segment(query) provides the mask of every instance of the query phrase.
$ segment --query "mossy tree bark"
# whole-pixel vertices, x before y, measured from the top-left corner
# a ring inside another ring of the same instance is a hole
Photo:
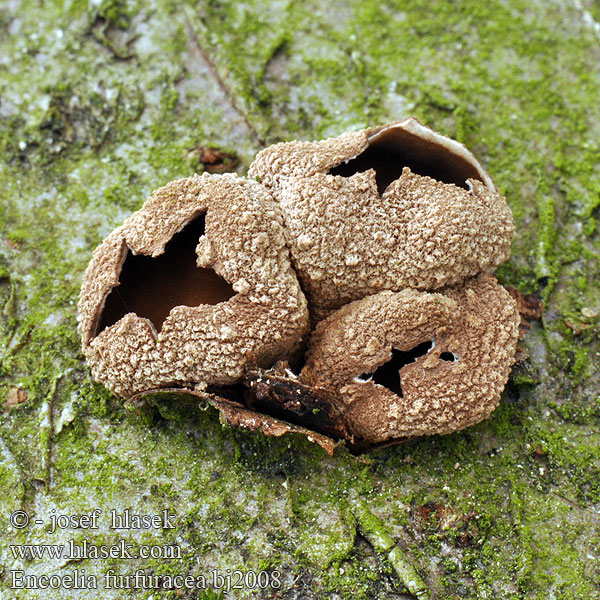
[[[0,549],[1,591],[6,597],[29,598],[30,591],[9,590],[11,570],[60,575],[78,568],[101,579],[105,572],[210,575],[211,569],[282,571],[280,598],[382,598],[429,594],[435,598],[600,598],[598,506],[600,502],[599,292],[600,118],[600,9],[596,0],[382,2],[262,2],[150,0],[50,0],[5,2],[0,10],[0,307],[0,400]],[[531,359],[514,371],[500,406],[488,421],[453,435],[423,439],[356,458],[342,449],[330,457],[305,439],[291,435],[273,439],[222,426],[215,410],[200,411],[188,398],[157,398],[143,407],[128,407],[92,381],[79,350],[75,310],[81,276],[95,246],[157,187],[203,169],[236,168],[243,175],[255,153],[268,143],[295,138],[313,139],[394,120],[408,114],[467,145],[489,170],[513,210],[518,229],[511,260],[497,271],[502,282],[544,297],[545,313],[523,344]],[[86,538],[97,544],[178,545],[182,558],[70,562],[63,558],[15,559],[9,544],[57,544]],[[16,531],[8,516],[18,509],[47,522],[53,514],[87,513],[97,507],[103,511],[98,530],[68,529],[51,532],[36,524]],[[175,514],[175,529],[110,531],[108,512],[128,508],[137,513]],[[96,590],[89,598],[151,597],[153,590]],[[76,592],[41,590],[39,598],[65,598]],[[221,160],[205,150],[211,146],[225,152]],[[230,593],[231,598],[250,597],[247,589]],[[272,597],[272,589],[251,597]],[[173,590],[159,597],[181,597]]]

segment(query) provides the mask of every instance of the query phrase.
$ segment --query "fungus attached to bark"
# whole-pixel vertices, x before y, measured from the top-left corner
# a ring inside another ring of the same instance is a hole
[[[317,142],[279,143],[259,153],[248,172],[261,183],[232,175],[198,175],[170,183],[153,193],[143,207],[112,232],[97,249],[84,276],[78,308],[83,351],[95,377],[121,397],[134,399],[151,391],[187,391],[217,407],[228,422],[272,435],[300,432],[332,452],[337,441],[346,439],[353,452],[421,435],[450,433],[486,418],[497,405],[514,359],[520,320],[514,301],[489,272],[508,257],[514,228],[511,212],[482,166],[463,145],[443,136],[410,119]],[[311,320],[314,328],[302,355]]]
[[[97,249],[84,277],[79,304],[80,328],[84,353],[95,377],[120,396],[127,397],[148,390],[167,387],[204,388],[209,385],[227,385],[239,382],[248,366],[271,366],[276,360],[294,355],[309,324],[306,302],[290,264],[279,209],[267,191],[259,184],[231,175],[202,175],[173,182],[156,191],[143,207],[112,233]]]
[[[508,257],[514,228],[511,212],[487,173],[464,146],[423,126],[415,119],[410,118],[384,127],[345,134],[339,137],[316,142],[293,142],[277,144],[260,152],[248,171],[271,190],[281,207],[286,227],[286,237],[296,271],[307,295],[313,321],[318,321],[346,303],[383,290],[399,291],[405,288],[432,290],[457,283],[482,271],[492,269]]]
[[[311,338],[306,365],[300,376],[300,382],[328,392],[343,415],[345,426],[358,438],[370,443],[381,443],[392,439],[451,432],[473,424],[487,417],[497,405],[514,359],[518,335],[519,317],[515,302],[491,275],[483,274],[462,284],[433,293],[406,290],[396,293],[386,291],[346,305],[318,324]],[[364,378],[363,373],[379,373],[380,377]]]

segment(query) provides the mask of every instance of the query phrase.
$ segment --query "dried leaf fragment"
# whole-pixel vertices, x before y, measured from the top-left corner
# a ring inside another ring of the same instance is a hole
[[[26,402],[27,398],[27,393],[21,388],[15,387],[17,388],[11,388],[7,391],[5,403],[5,408],[11,408],[19,404]]]

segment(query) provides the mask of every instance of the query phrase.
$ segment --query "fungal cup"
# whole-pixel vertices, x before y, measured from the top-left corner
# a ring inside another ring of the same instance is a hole
[[[230,423],[277,435],[292,431],[302,433],[330,451],[342,439],[355,451],[423,435],[448,433],[485,419],[497,406],[515,356],[520,321],[515,302],[490,273],[509,256],[514,227],[511,211],[480,163],[463,145],[431,130],[411,117],[382,127],[349,133],[323,141],[278,143],[260,152],[250,167],[248,180],[232,174],[195,176],[170,183],[156,191],[142,207],[107,237],[95,252],[83,280],[78,312],[83,351],[95,378],[122,398],[136,398],[155,390],[176,390],[199,396],[215,405]]]

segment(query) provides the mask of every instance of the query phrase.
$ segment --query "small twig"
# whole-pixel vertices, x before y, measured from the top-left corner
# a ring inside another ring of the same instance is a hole
[[[54,408],[59,382],[73,369],[69,369],[67,372],[57,375],[53,380],[47,397],[42,406],[40,413],[42,420],[40,424],[40,435],[42,443],[45,447],[44,464],[44,475],[46,493],[50,489],[52,473],[52,458],[54,434]]]
[[[219,73],[218,69],[216,64],[203,46],[195,33],[190,16],[186,9],[186,15],[188,23],[189,36],[193,41],[202,58],[208,67],[219,87],[228,100],[233,109],[243,120],[247,128],[255,139],[262,147],[266,147],[266,142],[252,123],[246,113],[239,106],[234,95]]]
[[[426,584],[416,569],[410,562],[400,547],[396,545],[393,539],[379,518],[370,511],[366,502],[359,498],[352,502],[352,510],[357,522],[357,526],[361,534],[373,547],[377,552],[385,554],[390,562],[394,570],[408,591],[420,599],[430,599],[430,592]]]

